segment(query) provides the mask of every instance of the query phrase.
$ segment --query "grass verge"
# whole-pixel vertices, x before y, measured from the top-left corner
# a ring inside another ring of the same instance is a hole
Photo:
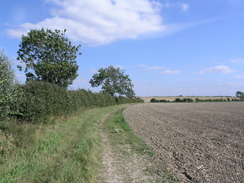
[[[137,153],[142,154],[148,154],[151,158],[154,154],[152,150],[141,138],[136,135],[125,120],[123,116],[123,112],[125,108],[122,108],[112,114],[107,120],[105,124],[105,130],[111,135],[109,135],[112,145],[130,145],[131,149]]]
[[[77,182],[95,183],[99,181],[97,177],[99,173],[101,164],[100,157],[100,140],[99,125],[101,117],[115,108],[119,108],[122,106],[113,106],[109,107],[91,109],[83,111],[64,120],[59,119],[54,122],[53,125],[42,125],[24,124],[8,123],[0,132],[0,183],[23,182]]]

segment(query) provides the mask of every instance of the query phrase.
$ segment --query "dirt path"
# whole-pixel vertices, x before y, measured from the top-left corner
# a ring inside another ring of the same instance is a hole
[[[156,178],[150,175],[146,175],[146,169],[151,166],[151,162],[147,156],[139,155],[132,151],[130,145],[112,145],[109,136],[111,132],[106,131],[104,128],[104,124],[106,121],[114,111],[104,116],[101,123],[101,134],[102,150],[103,148],[102,155],[102,163],[103,167],[102,178],[104,182],[111,183],[133,183],[156,182]]]
[[[244,123],[244,102],[232,103],[196,103],[182,104],[140,104],[129,107],[125,110],[125,114],[127,121],[137,134],[151,146],[157,154],[158,160],[170,170],[181,182],[232,183],[243,183],[244,181]]]

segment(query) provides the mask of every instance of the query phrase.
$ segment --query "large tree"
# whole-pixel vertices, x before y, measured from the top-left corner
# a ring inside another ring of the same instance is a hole
[[[14,77],[15,79],[14,73],[11,67],[11,64],[8,58],[4,53],[3,51],[0,51],[0,122],[4,120],[6,120],[5,119],[9,112],[10,104],[12,96],[14,81]]]
[[[241,98],[239,99],[244,99],[244,92],[238,91],[236,93],[236,97]]]
[[[113,66],[110,66],[106,68],[100,68],[98,71],[98,73],[94,74],[91,80],[90,81],[91,86],[94,87],[102,86],[102,90],[112,95],[113,96],[117,94],[120,95],[124,95],[128,97],[134,97],[135,95],[133,88],[134,87],[129,76],[130,75],[125,74],[123,70],[121,68]]]
[[[75,46],[65,37],[66,30],[62,31],[58,30],[53,31],[49,29],[42,29],[40,30],[31,30],[27,35],[23,35],[21,44],[19,45],[18,56],[18,60],[21,60],[26,66],[24,71],[26,74],[27,80],[36,80],[45,81],[56,84],[62,87],[66,87],[71,84],[72,84],[74,79],[78,76],[77,72],[78,66],[76,63],[77,54],[81,45]],[[20,70],[23,69],[19,65]]]

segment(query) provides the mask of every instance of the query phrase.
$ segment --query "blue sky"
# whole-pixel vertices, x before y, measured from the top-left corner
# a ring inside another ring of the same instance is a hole
[[[21,36],[31,29],[45,28],[67,30],[67,37],[75,44],[81,44],[82,55],[77,58],[79,69],[79,76],[70,88],[83,88],[95,91],[99,90],[90,87],[89,81],[94,73],[100,68],[112,65],[122,67],[132,80],[137,96],[204,96],[235,95],[236,90],[244,91],[244,0],[216,0],[212,1],[200,0],[95,0],[7,0],[2,0],[0,8],[0,49],[4,49],[6,55],[12,60],[14,69],[18,80],[25,82],[25,74],[17,70],[18,61],[16,61],[18,46],[21,40]]]

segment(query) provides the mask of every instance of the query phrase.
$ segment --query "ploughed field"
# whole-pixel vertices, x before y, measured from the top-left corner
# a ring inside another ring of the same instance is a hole
[[[139,104],[128,107],[124,112],[125,118],[137,135],[143,139],[154,149],[158,163],[164,166],[181,182],[219,182],[223,183],[232,182],[239,183],[244,182],[244,102],[222,102],[218,103],[157,103]]]

